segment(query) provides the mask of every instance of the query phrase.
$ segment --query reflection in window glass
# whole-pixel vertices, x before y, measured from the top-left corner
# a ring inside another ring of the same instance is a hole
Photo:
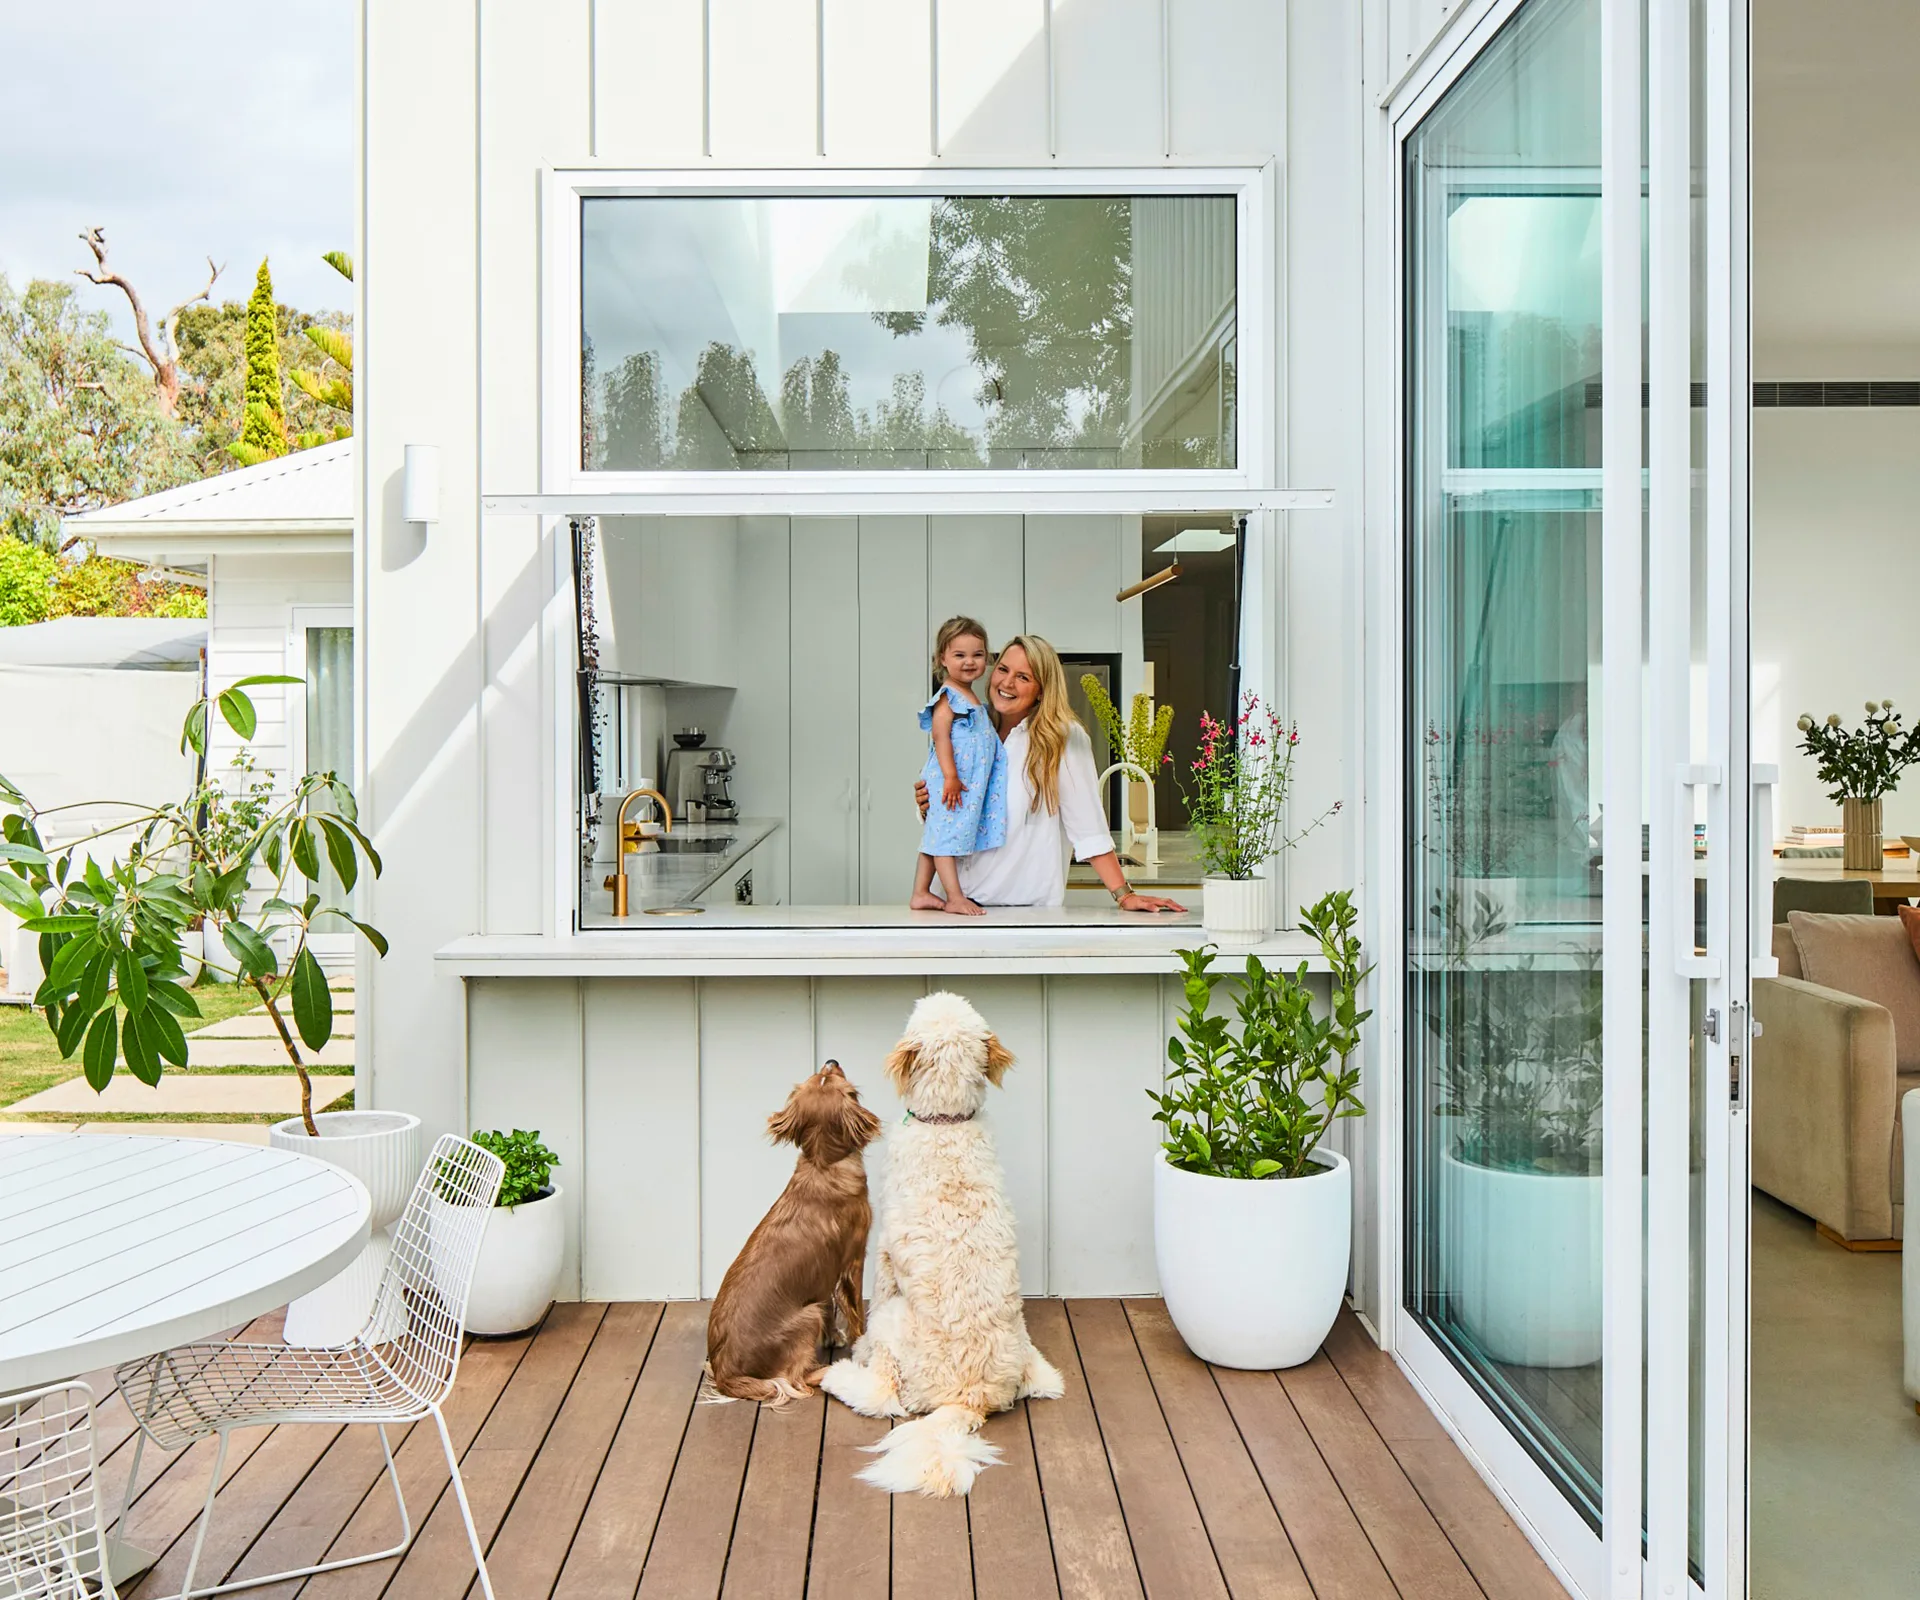
[[[582,466],[592,470],[878,470],[1228,468],[1235,466],[1235,199],[1214,196],[596,197],[582,201]]]
[[[1600,297],[1597,6],[1590,0],[1539,0],[1521,10],[1408,141],[1406,157],[1409,400],[1408,635],[1408,1308],[1596,1529],[1601,1511],[1601,888],[1603,868],[1636,871],[1638,827],[1609,828],[1600,814]]]

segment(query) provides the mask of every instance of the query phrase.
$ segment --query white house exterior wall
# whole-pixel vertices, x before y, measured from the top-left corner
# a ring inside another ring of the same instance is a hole
[[[387,960],[361,960],[362,1084],[371,1104],[405,1105],[436,1131],[476,1124],[465,1057],[484,1004],[434,968],[434,950],[467,933],[551,933],[555,900],[555,686],[543,677],[542,629],[561,672],[570,671],[570,618],[555,611],[556,535],[532,518],[478,515],[481,494],[529,493],[541,487],[542,170],[556,167],[853,166],[1275,165],[1279,382],[1265,405],[1280,482],[1334,488],[1339,509],[1279,519],[1248,565],[1273,626],[1247,649],[1247,685],[1274,697],[1304,735],[1296,815],[1303,819],[1340,799],[1345,814],[1299,850],[1278,892],[1289,911],[1325,888],[1362,882],[1363,622],[1362,148],[1390,71],[1452,8],[1403,0],[985,0],[933,9],[929,0],[739,0],[711,6],[711,38],[703,41],[701,1],[455,4],[450,0],[363,0],[358,419],[363,791],[388,866],[364,908],[393,942]],[[441,450],[441,521],[426,528],[399,520],[401,453],[410,442]],[[577,1054],[589,1004],[560,1049]],[[531,1056],[552,1035],[514,1032]],[[488,1024],[489,1052],[509,1035]]]

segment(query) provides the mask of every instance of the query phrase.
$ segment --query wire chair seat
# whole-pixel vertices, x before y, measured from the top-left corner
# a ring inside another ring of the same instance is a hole
[[[150,1439],[168,1452],[228,1427],[307,1422],[410,1422],[425,1417],[434,1396],[420,1396],[405,1386],[373,1347],[357,1340],[339,1348],[311,1349],[265,1344],[210,1342],[183,1346],[119,1367],[115,1378],[123,1393],[143,1400],[139,1415]]]

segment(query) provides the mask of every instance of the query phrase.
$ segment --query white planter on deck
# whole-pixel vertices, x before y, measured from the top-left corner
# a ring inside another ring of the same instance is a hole
[[[469,1332],[482,1335],[502,1335],[520,1332],[537,1324],[553,1302],[562,1265],[564,1226],[560,1186],[554,1185],[535,1198],[512,1207],[496,1206],[490,1212],[481,1244],[468,1303],[466,1325]]]
[[[298,1115],[275,1124],[270,1131],[270,1145],[319,1158],[352,1173],[366,1185],[372,1202],[371,1233],[367,1247],[352,1265],[327,1284],[293,1301],[288,1308],[284,1338],[291,1345],[320,1348],[343,1344],[365,1327],[391,1246],[387,1228],[401,1216],[422,1165],[419,1117],[389,1110],[317,1112],[313,1119],[322,1137],[308,1136]],[[399,1330],[386,1328],[380,1334],[388,1338]]]
[[[1215,1365],[1249,1369],[1291,1368],[1312,1359],[1332,1327],[1345,1294],[1351,1243],[1351,1169],[1344,1156],[1323,1148],[1311,1158],[1322,1170],[1296,1179],[1232,1179],[1189,1173],[1159,1157],[1155,1166],[1154,1211],[1156,1259],[1162,1294],[1172,1321],[1194,1354]]]

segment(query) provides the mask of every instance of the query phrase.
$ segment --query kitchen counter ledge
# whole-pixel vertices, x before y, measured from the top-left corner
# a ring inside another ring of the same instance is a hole
[[[1149,918],[1108,908],[998,908],[979,920],[885,907],[717,907],[702,917],[665,924],[555,936],[494,934],[460,938],[435,953],[444,970],[464,978],[524,977],[873,976],[967,975],[1025,973],[1155,974],[1179,971],[1177,951],[1203,939],[1196,914]],[[1310,971],[1326,971],[1325,961],[1310,935],[1284,930],[1269,935],[1252,950],[1267,964],[1293,967],[1305,959]],[[1244,961],[1245,951],[1222,952],[1217,969],[1229,972]]]

